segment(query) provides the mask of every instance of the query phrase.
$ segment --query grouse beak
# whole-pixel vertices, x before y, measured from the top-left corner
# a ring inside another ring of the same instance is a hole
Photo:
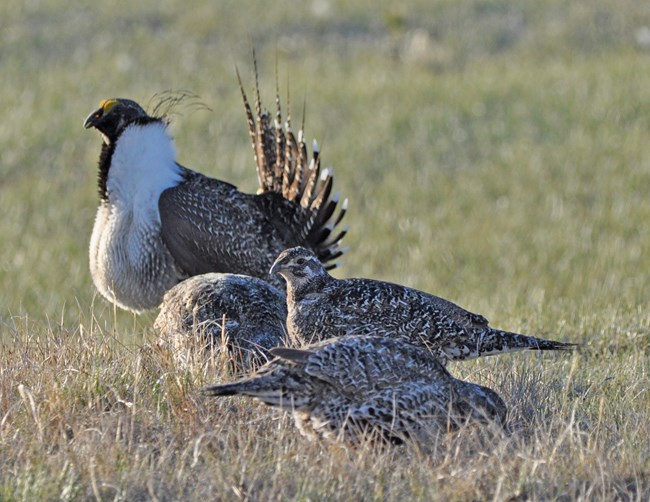
[[[282,260],[282,257],[276,259],[269,272],[269,275],[272,275],[280,273],[285,269],[284,264]]]
[[[103,117],[104,112],[103,107],[100,107],[89,115],[85,120],[83,126],[87,129],[95,126],[99,120]]]

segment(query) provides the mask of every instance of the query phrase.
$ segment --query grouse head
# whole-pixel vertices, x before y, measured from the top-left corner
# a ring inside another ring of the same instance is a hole
[[[499,425],[506,426],[507,410],[507,406],[499,395],[491,389],[486,387],[468,382],[458,381],[457,392],[464,397],[462,402],[458,403],[465,418],[470,418],[478,422],[494,422]]]
[[[120,99],[106,99],[101,102],[99,108],[90,114],[86,119],[84,123],[84,128],[88,128],[93,127],[102,133],[106,144],[110,144],[114,142],[127,125],[137,119],[146,118],[150,118],[139,104],[132,100],[119,98]]]
[[[294,287],[309,283],[317,278],[327,278],[329,275],[322,264],[313,252],[306,248],[302,247],[294,247],[281,252],[269,271],[271,275],[276,273],[282,275],[287,282],[288,286]]]

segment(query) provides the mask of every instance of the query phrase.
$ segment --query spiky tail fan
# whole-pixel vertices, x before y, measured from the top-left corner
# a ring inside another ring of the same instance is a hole
[[[272,124],[272,113],[262,110],[259,89],[256,59],[254,57],[255,73],[255,114],[253,111],[243,87],[239,71],[237,74],[245,108],[251,141],[256,161],[259,185],[258,193],[271,192],[279,193],[287,200],[295,202],[305,209],[308,215],[302,226],[301,233],[304,239],[301,244],[312,249],[327,269],[335,268],[337,263],[331,263],[344,253],[345,249],[340,248],[340,243],[347,232],[347,227],[334,232],[346,213],[348,201],[344,200],[339,207],[339,193],[332,195],[333,173],[331,169],[321,171],[320,154],[317,144],[314,140],[310,159],[305,142],[303,132],[304,120],[296,138],[292,130],[290,111],[283,127],[280,99],[276,81],[276,116]]]

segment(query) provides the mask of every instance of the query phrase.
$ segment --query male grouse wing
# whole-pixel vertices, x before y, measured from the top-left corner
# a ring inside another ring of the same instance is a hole
[[[310,249],[328,269],[337,265],[332,262],[344,252],[338,247],[348,228],[335,232],[347,209],[347,199],[339,206],[338,194],[332,195],[333,173],[329,168],[321,171],[318,145],[314,144],[310,160],[301,129],[296,138],[291,129],[290,116],[283,129],[279,98],[276,94],[277,109],[275,123],[271,124],[270,114],[262,111],[256,77],[256,115],[252,110],[240,81],[240,85],[255,157],[260,185],[257,195],[241,193],[233,185],[207,177],[187,169],[183,170],[184,181],[162,193],[159,202],[163,241],[181,268],[190,276],[213,271],[246,274],[267,279],[283,288],[283,280],[269,276],[268,271],[276,256],[284,249],[300,245]]]

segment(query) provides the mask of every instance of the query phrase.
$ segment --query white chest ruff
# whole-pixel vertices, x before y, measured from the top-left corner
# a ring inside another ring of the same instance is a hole
[[[176,164],[173,142],[166,132],[163,124],[150,124],[145,126],[130,126],[118,139],[107,178],[108,201],[102,201],[98,209],[90,243],[90,268],[95,285],[103,296],[123,308],[137,311],[158,306],[165,292],[183,278],[183,273],[177,268],[171,255],[161,240],[158,202],[161,192],[181,181],[180,170]]]

